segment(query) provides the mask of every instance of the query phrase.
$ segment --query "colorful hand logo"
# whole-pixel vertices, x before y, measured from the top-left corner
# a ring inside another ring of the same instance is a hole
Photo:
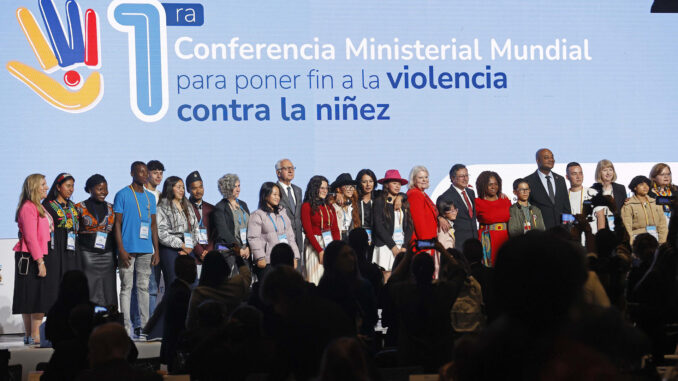
[[[85,12],[85,34],[84,39],[79,6],[75,0],[67,0],[66,5],[69,38],[67,38],[58,13],[52,0],[39,0],[40,9],[50,41],[51,47],[46,40],[32,13],[24,7],[17,8],[16,14],[20,25],[44,73],[26,64],[14,60],[7,64],[8,71],[46,101],[58,109],[68,112],[77,113],[86,111],[97,105],[103,95],[103,76],[96,70],[82,83],[79,73],[71,68],[84,65],[94,69],[100,68],[100,51],[99,47],[98,16],[91,8]],[[73,90],[65,88],[45,73],[50,73],[59,69],[67,70],[62,80]]]

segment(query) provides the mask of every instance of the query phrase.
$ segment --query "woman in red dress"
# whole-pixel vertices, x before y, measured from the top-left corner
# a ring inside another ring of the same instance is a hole
[[[409,182],[409,189],[407,193],[408,201],[410,205],[410,212],[413,224],[413,228],[412,241],[421,240],[435,240],[437,236],[438,225],[437,220],[438,213],[435,205],[425,191],[429,186],[429,171],[423,166],[416,166],[410,171]],[[430,252],[434,259],[435,267],[434,276],[437,280],[440,260],[439,253],[432,250]]]
[[[482,243],[483,247],[483,264],[488,267],[493,267],[495,263],[498,250],[509,237],[507,226],[510,216],[511,200],[505,197],[501,197],[501,187],[502,181],[497,173],[490,171],[483,171],[479,175],[476,181],[476,187],[479,197],[475,199],[477,217],[480,227],[478,231],[479,239]]]

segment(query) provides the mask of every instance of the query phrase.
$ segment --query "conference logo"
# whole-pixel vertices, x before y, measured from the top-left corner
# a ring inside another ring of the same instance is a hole
[[[99,103],[104,93],[104,76],[97,70],[101,68],[101,49],[98,13],[92,9],[87,9],[84,14],[84,26],[80,6],[76,0],[66,0],[65,7],[67,24],[65,28],[53,0],[38,0],[40,12],[44,26],[43,32],[32,12],[25,7],[19,7],[16,12],[18,22],[42,70],[20,61],[11,61],[6,64],[8,72],[31,89],[46,102],[60,110],[71,113],[80,113],[91,109]],[[166,16],[163,4],[155,0],[115,0],[108,5],[108,21],[116,30],[126,33],[128,38],[130,106],[135,116],[142,121],[153,122],[162,119],[168,110],[169,102],[167,63]],[[83,68],[93,70],[84,81],[77,69]],[[62,79],[65,86],[49,75],[59,71],[64,73]]]

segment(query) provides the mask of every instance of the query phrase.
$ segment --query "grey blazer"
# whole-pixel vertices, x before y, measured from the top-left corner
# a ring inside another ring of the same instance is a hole
[[[287,214],[292,222],[297,247],[300,252],[303,252],[303,241],[301,217],[301,208],[303,201],[301,188],[291,183],[292,190],[296,201],[294,210],[291,206],[289,198],[287,195],[287,190],[283,184],[282,186],[281,205],[284,207]],[[280,183],[276,182],[278,185],[282,185]]]

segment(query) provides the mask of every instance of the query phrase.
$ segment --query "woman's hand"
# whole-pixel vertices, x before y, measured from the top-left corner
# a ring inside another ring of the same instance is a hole
[[[245,247],[240,249],[240,256],[244,259],[248,259],[250,255],[250,251],[248,247]]]
[[[38,276],[43,278],[47,275],[46,272],[46,268],[43,259],[43,261],[38,264],[38,270],[39,268]]]
[[[439,231],[446,232],[451,228],[451,226],[449,222],[446,218],[442,217],[439,216],[438,219]]]
[[[394,257],[398,255],[401,251],[402,250],[397,247],[399,246],[394,246],[391,250]]]
[[[266,261],[263,257],[262,259],[258,260],[256,264],[258,268],[262,269],[266,267]]]

